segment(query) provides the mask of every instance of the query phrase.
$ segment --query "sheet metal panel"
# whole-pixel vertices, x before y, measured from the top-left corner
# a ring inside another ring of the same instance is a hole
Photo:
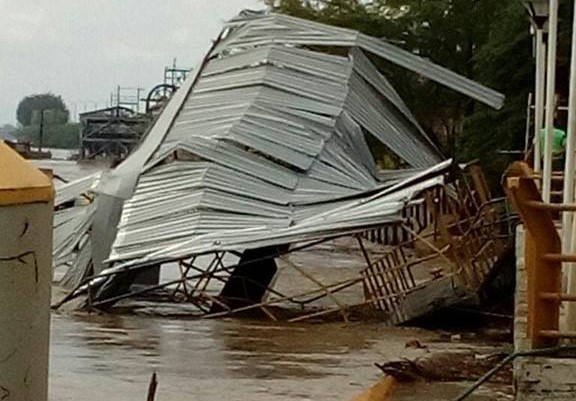
[[[136,192],[129,202],[137,202],[141,199],[159,192],[169,193],[181,191],[185,192],[202,188],[211,188],[273,203],[286,205],[292,192],[281,187],[268,185],[255,177],[209,162],[193,162],[179,161],[174,163],[159,166],[142,175]]]
[[[420,133],[423,139],[427,141],[427,145],[432,149],[436,149],[436,145],[429,139],[415,118],[399,95],[389,82],[376,68],[365,55],[363,51],[354,47],[350,52],[354,62],[354,70],[357,74],[374,88],[383,98],[387,100],[386,106],[392,114],[396,110],[400,113],[399,119],[402,118],[408,120],[409,125],[417,129]],[[438,149],[437,154],[441,153]]]
[[[92,257],[92,248],[91,241],[88,235],[85,235],[80,242],[79,249],[70,267],[59,282],[59,284],[67,288],[75,288],[82,283],[82,281],[86,276],[90,266]]]
[[[421,139],[421,133],[413,127],[396,118],[394,114],[387,109],[385,113],[380,111],[384,105],[376,97],[372,96],[370,92],[365,90],[361,87],[354,87],[349,94],[349,102],[347,102],[346,108],[352,118],[382,142],[395,153],[412,166],[419,168],[426,167],[438,162],[443,159]]]
[[[213,54],[219,54],[206,64],[181,108],[155,157],[151,159],[140,179],[134,195],[124,206],[118,237],[114,247],[115,260],[144,251],[131,249],[148,243],[143,249],[154,249],[176,243],[187,236],[207,235],[213,228],[204,226],[200,229],[197,213],[208,210],[226,212],[223,216],[240,215],[277,218],[278,222],[270,227],[282,227],[299,213],[297,204],[326,201],[329,209],[335,205],[329,200],[377,188],[378,183],[374,160],[366,143],[362,127],[384,141],[392,141],[409,163],[419,166],[427,166],[438,160],[421,153],[434,153],[424,146],[420,149],[403,149],[408,144],[415,144],[413,136],[424,135],[412,118],[399,119],[393,112],[402,115],[404,106],[384,105],[378,96],[394,102],[398,96],[362,55],[346,57],[335,56],[273,43],[264,47],[244,47],[234,41],[257,40],[264,34],[241,28],[246,37],[233,33],[223,41]],[[154,166],[177,150],[183,150],[190,153],[190,164],[199,163],[203,171],[185,173],[186,167],[171,170],[161,166],[157,170]],[[299,29],[315,27],[307,22],[297,22]],[[233,224],[219,225],[217,232],[225,236],[222,226],[239,228]],[[351,111],[347,106],[351,101],[359,103]],[[376,102],[375,107],[364,104],[367,100]],[[242,220],[242,228],[250,227],[248,221]],[[231,178],[215,172],[227,171]],[[295,37],[302,38],[301,32],[292,32]],[[257,24],[263,28],[271,20]],[[359,80],[356,69],[362,74],[363,81]],[[207,165],[218,166],[219,170],[213,169]],[[333,216],[335,225],[340,220]]]
[[[291,170],[253,153],[222,141],[217,141],[201,138],[194,138],[194,141],[186,141],[178,146],[207,160],[211,160],[218,164],[231,168],[281,187],[292,189],[296,186],[298,178]]]
[[[102,256],[109,236],[115,236],[109,262],[142,264],[219,250],[239,250],[267,245],[291,243],[354,232],[398,220],[403,207],[419,191],[442,181],[446,166],[437,163],[443,158],[388,81],[377,70],[363,52],[376,55],[494,106],[501,105],[502,95],[387,43],[344,29],[279,15],[250,15],[232,21],[216,42],[191,79],[178,91],[154,125],[141,147],[107,178],[100,191],[115,198],[97,211],[98,233],[120,214],[119,223],[109,227],[102,241],[97,235],[92,247]],[[364,134],[371,134],[416,169],[408,172],[379,175]],[[317,44],[347,48],[341,57],[318,51]]]
[[[254,51],[237,53],[231,56],[217,59],[210,63],[204,71],[202,76],[206,77],[257,66],[269,64],[282,68],[286,68],[309,75],[321,80],[345,80],[349,74],[350,64],[350,60],[345,57],[337,56],[296,48],[291,48],[279,45],[273,45],[254,49]]]
[[[80,179],[63,184],[56,189],[54,204],[56,207],[75,199],[86,193],[94,191],[99,184],[102,173],[99,172]]]
[[[386,189],[370,197],[357,200],[334,203],[322,211],[322,204],[315,207],[305,207],[306,212],[300,214],[303,218],[284,228],[272,228],[255,226],[246,229],[218,231],[208,234],[191,236],[187,239],[173,245],[148,254],[142,258],[125,265],[134,264],[150,263],[155,260],[176,259],[195,254],[226,250],[233,250],[240,251],[247,248],[294,243],[322,238],[327,236],[347,233],[401,220],[401,209],[413,196],[424,189],[443,182],[443,175],[436,175],[426,180],[425,176],[432,174],[441,174],[447,166],[435,166],[435,170],[429,170],[415,175],[401,185]]]
[[[54,267],[57,267],[73,259],[79,243],[83,237],[89,230],[93,221],[95,210],[94,204],[78,206],[55,212],[54,217],[53,246],[53,251]]]
[[[227,47],[265,46],[277,42],[294,45],[317,45],[351,47],[357,46],[371,53],[441,84],[495,108],[502,108],[504,96],[497,92],[425,59],[384,41],[361,34],[355,31],[343,28],[338,28],[279,14],[271,14],[247,19],[245,29],[239,34],[214,49],[215,54],[222,51]],[[237,25],[242,23],[240,19],[232,23]]]

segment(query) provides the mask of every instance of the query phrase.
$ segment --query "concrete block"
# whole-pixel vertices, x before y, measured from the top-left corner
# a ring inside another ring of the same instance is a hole
[[[569,401],[576,400],[576,359],[568,358],[557,358],[528,357],[524,358],[520,358],[515,364],[516,401],[545,401],[549,400],[560,401]]]

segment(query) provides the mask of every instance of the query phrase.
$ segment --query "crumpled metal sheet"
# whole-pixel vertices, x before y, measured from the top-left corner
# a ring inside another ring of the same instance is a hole
[[[79,243],[78,252],[74,253],[74,257],[71,263],[71,267],[66,272],[59,282],[63,286],[67,288],[75,288],[82,283],[84,279],[89,273],[92,260],[92,250],[90,235],[86,234],[81,237],[81,241]]]
[[[292,205],[290,214],[269,215],[267,210],[260,210],[258,203],[245,204],[252,209],[231,212],[223,209],[231,203],[219,204],[212,199],[203,207],[185,200],[157,207],[156,202],[149,202],[148,208],[141,210],[142,216],[150,216],[150,220],[133,221],[130,217],[123,216],[111,261],[117,261],[139,258],[148,262],[170,259],[171,260],[195,254],[218,251],[236,251],[263,246],[287,244],[365,230],[371,227],[400,221],[402,209],[422,190],[444,183],[444,176],[452,161],[445,161],[429,169],[412,174],[409,178],[400,180],[395,184],[369,193],[357,194],[355,198],[310,204]],[[164,210],[163,216],[154,223],[155,211]],[[172,198],[180,199],[175,191]]]
[[[92,225],[95,212],[94,204],[79,205],[54,212],[53,259],[53,269],[66,268],[65,275],[59,282],[65,286],[74,287],[80,283],[86,272],[92,258],[91,237],[90,229]],[[77,196],[82,195],[79,192]]]
[[[347,29],[333,27],[282,15],[245,13],[228,24],[193,75],[170,101],[137,150],[112,173],[103,178],[98,190],[107,199],[97,203],[93,240],[97,272],[108,247],[112,244],[106,264],[129,265],[153,264],[201,253],[285,244],[357,232],[375,226],[398,221],[401,209],[421,190],[440,183],[449,164],[427,136],[391,84],[370,61],[367,54],[381,57],[495,107],[502,106],[502,95],[390,44]],[[370,135],[406,163],[406,172],[379,172],[367,141]],[[335,56],[322,46],[337,46],[345,50]]]
[[[282,43],[286,45],[358,47],[366,51],[448,87],[495,108],[499,108],[503,106],[504,96],[498,92],[485,87],[480,84],[380,39],[374,38],[349,29],[324,25],[319,23],[280,14],[245,13],[230,22],[229,26],[232,30],[228,39],[215,48],[215,53],[227,52],[230,47],[240,48],[251,46],[261,46],[273,43]]]
[[[93,223],[95,207],[90,201],[95,195],[94,191],[100,181],[102,174],[96,173],[62,185],[57,188],[54,203],[56,210],[54,214],[53,253],[53,269],[72,266],[68,271],[72,274],[74,269],[84,272],[85,266],[76,267],[77,256],[85,246],[85,240]]]
[[[77,180],[60,185],[57,189],[54,202],[55,207],[61,206],[65,203],[75,200],[80,194],[87,194],[94,191],[99,184],[102,175],[101,171],[97,173],[92,174]]]
[[[448,160],[428,169],[413,174],[407,179],[403,179],[390,186],[367,193],[353,199],[339,200],[326,204],[307,205],[300,208],[301,214],[295,214],[295,221],[288,225],[274,227],[269,224],[275,220],[259,220],[260,224],[254,224],[256,220],[238,214],[234,215],[238,225],[228,226],[234,220],[221,213],[202,212],[191,217],[196,224],[189,223],[182,225],[199,229],[194,233],[181,233],[183,237],[174,242],[159,243],[152,240],[135,242],[130,249],[130,257],[101,272],[101,276],[94,278],[76,290],[74,294],[81,294],[90,286],[99,286],[109,279],[110,275],[132,269],[181,259],[193,255],[199,255],[219,251],[241,251],[245,249],[265,247],[276,245],[291,244],[330,238],[361,232],[374,227],[401,221],[401,211],[418,194],[427,189],[444,183],[445,176],[451,167],[452,161]],[[167,224],[163,233],[169,233],[173,220]],[[144,233],[143,239],[151,233]],[[141,246],[148,247],[142,250]]]

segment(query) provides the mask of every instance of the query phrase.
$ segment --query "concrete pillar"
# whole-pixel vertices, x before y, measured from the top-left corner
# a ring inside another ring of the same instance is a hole
[[[50,290],[52,274],[52,225],[54,193],[51,180],[27,161],[23,159],[6,145],[0,141],[0,326],[0,401],[46,401],[48,396],[48,378],[50,307]]]

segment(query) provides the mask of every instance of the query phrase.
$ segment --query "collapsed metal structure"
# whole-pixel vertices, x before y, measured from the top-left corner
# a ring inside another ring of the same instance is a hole
[[[160,291],[171,300],[185,300],[203,314],[220,315],[258,308],[276,320],[269,306],[292,303],[303,311],[296,319],[338,312],[346,319],[350,310],[361,306],[384,311],[390,323],[399,323],[430,310],[439,297],[447,304],[467,298],[477,290],[505,250],[508,233],[502,212],[490,199],[480,172],[474,168],[471,177],[442,157],[387,79],[378,72],[369,57],[380,57],[494,107],[501,107],[502,95],[388,43],[356,32],[281,15],[245,12],[226,26],[201,64],[165,108],[138,149],[114,171],[104,177],[89,177],[61,188],[57,202],[55,265],[69,268],[63,281],[75,288],[65,300],[88,293],[88,306],[105,309],[124,299]],[[347,237],[355,239],[354,245],[346,244],[346,255],[354,247],[360,258],[347,276],[337,280],[333,270],[321,279],[306,271],[305,264],[285,256]],[[368,145],[368,137],[379,142],[401,162],[402,170],[380,171]],[[293,282],[290,291],[278,290],[287,269],[297,272],[311,286]],[[176,271],[172,279],[161,280],[159,269]],[[83,206],[70,202],[79,194],[85,194]],[[385,232],[393,232],[394,241],[382,240]],[[146,285],[136,286],[146,274]]]

